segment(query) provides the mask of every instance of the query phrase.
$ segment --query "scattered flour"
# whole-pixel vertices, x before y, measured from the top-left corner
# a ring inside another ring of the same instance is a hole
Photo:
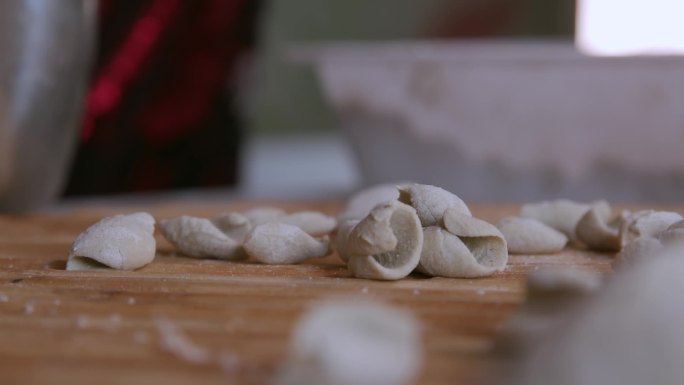
[[[206,348],[198,345],[194,343],[185,336],[180,329],[169,320],[165,318],[156,318],[154,323],[159,333],[161,347],[165,350],[171,353],[182,360],[198,364],[206,364],[211,362],[213,357],[210,351]]]

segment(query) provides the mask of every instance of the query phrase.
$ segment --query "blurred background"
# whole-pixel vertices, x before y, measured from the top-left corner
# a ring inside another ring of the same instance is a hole
[[[330,1],[300,0],[288,1],[276,0],[265,3],[260,28],[259,43],[255,55],[252,87],[247,88],[246,100],[250,134],[242,169],[244,191],[251,195],[270,196],[281,193],[307,197],[315,195],[339,196],[370,184],[411,179],[445,185],[443,180],[425,180],[411,171],[404,174],[391,170],[385,175],[363,175],[366,161],[345,127],[344,117],[336,114],[331,100],[327,99],[312,62],[293,62],[288,52],[291,48],[305,46],[309,43],[341,42],[367,44],[392,41],[441,40],[446,41],[469,38],[544,38],[572,40],[574,24],[574,0],[456,0],[428,0]],[[393,150],[380,141],[370,144],[381,154]],[[280,161],[268,160],[270,154]],[[379,127],[363,127],[369,131]]]
[[[27,66],[1,58],[4,80],[0,84],[0,153],[0,201],[4,209],[35,207],[56,195],[69,200],[161,193],[188,194],[211,191],[224,198],[334,199],[371,184],[410,180],[444,186],[469,201],[526,201],[564,197],[578,199],[605,198],[620,201],[670,201],[680,199],[684,178],[677,150],[684,133],[677,100],[683,100],[684,64],[673,55],[610,58],[590,55],[574,46],[577,4],[569,0],[327,0],[208,0],[197,2],[166,0],[68,0],[74,14],[66,17],[41,0],[6,0],[3,17],[62,21],[47,25],[42,35],[59,35],[75,17],[84,19],[74,37],[92,36],[77,43],[92,49],[61,56],[84,57],[89,67],[72,76],[84,79],[83,96],[76,93],[65,102],[82,107],[81,114],[53,125],[66,136],[63,154],[48,162],[65,170],[43,173],[39,162],[23,160],[43,135],[29,132],[28,112],[19,115],[20,94],[26,111],[38,111],[46,102],[16,90],[37,88],[35,81],[12,83]],[[28,52],[42,37],[37,31],[25,37],[20,27],[0,30],[0,45]],[[54,101],[71,78],[53,75],[48,81]],[[46,173],[62,181],[44,187]],[[29,196],[24,191],[45,191],[42,197]]]

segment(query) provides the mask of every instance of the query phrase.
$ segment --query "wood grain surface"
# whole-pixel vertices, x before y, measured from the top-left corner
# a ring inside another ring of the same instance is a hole
[[[69,247],[79,233],[104,216],[142,210],[150,212],[158,219],[184,214],[211,216],[224,210],[241,210],[264,203],[192,204],[185,203],[136,207],[99,207],[25,216],[0,216],[0,383],[7,384],[262,384],[267,383],[287,355],[289,336],[296,321],[313,301],[339,296],[377,299],[412,310],[423,324],[425,362],[419,384],[454,384],[477,383],[481,371],[493,370],[490,350],[498,327],[520,303],[524,295],[524,276],[529,270],[548,265],[574,265],[601,272],[610,271],[611,256],[570,250],[555,255],[512,256],[504,273],[482,279],[433,278],[417,275],[395,282],[382,282],[352,278],[336,255],[302,265],[276,266],[183,258],[157,233],[158,253],[152,264],[133,272],[112,271],[72,272],[63,270]],[[200,350],[202,360],[183,356],[170,347],[161,334],[164,325],[174,327]],[[493,222],[518,210],[517,206],[472,206],[474,215]],[[312,209],[334,214],[342,207],[336,202],[316,203],[276,203],[287,210]]]

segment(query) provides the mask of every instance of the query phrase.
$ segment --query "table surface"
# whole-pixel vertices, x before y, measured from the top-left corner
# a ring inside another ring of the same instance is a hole
[[[176,255],[172,246],[157,233],[158,251],[153,263],[135,272],[107,271],[75,272],[63,270],[70,245],[80,232],[106,215],[144,210],[161,219],[183,214],[211,216],[221,211],[242,210],[265,202],[243,202],[198,204],[183,202],[175,204],[149,204],[142,207],[93,207],[21,216],[0,216],[0,374],[3,384],[135,384],[266,384],[287,355],[288,340],[295,323],[312,302],[328,297],[347,296],[376,299],[412,310],[422,323],[425,360],[419,384],[451,384],[476,382],[480,372],[492,364],[491,348],[497,329],[524,298],[524,274],[541,266],[556,265],[580,266],[604,273],[610,271],[611,256],[569,249],[555,255],[511,256],[505,272],[483,279],[430,278],[416,274],[393,283],[352,278],[336,255],[300,265],[270,266],[251,263],[191,259]],[[516,205],[473,205],[473,215],[493,222],[518,210]],[[338,202],[292,203],[275,203],[289,211],[307,209],[336,214],[342,205]],[[183,356],[167,338],[171,327],[195,348],[195,355]]]

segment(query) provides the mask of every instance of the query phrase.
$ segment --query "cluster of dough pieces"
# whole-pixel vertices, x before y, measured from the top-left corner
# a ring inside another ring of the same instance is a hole
[[[599,201],[588,204],[564,200],[556,200],[524,205],[519,216],[503,218],[497,225],[508,242],[508,248],[511,253],[522,253],[526,254],[549,253],[560,251],[568,244],[601,252],[617,253],[615,262],[617,266],[648,258],[661,250],[667,245],[684,239],[684,217],[679,213],[667,211],[643,210],[634,212],[624,211],[614,213],[607,201]]]
[[[678,337],[684,308],[676,305],[684,282],[678,278],[684,271],[684,245],[677,243],[684,222],[678,213],[658,211],[621,212],[613,216],[607,202],[584,204],[561,200],[525,205],[519,217],[504,218],[498,225],[510,247],[521,253],[548,253],[562,249],[569,242],[602,251],[619,252],[617,261],[648,260],[618,274],[605,287],[601,273],[561,265],[533,270],[527,278],[527,299],[520,309],[502,325],[495,346],[495,355],[508,365],[495,372],[491,384],[562,384],[566,385],[595,384],[618,385],[652,383],[680,383],[684,373],[677,361],[684,352],[684,345]],[[410,315],[377,303],[367,304],[342,303],[317,305],[300,321],[292,338],[289,357],[277,374],[274,384],[289,385],[306,383],[329,384],[412,384],[419,372],[420,354],[419,329]],[[341,254],[349,261],[359,257],[357,269],[372,274],[389,274],[387,256],[371,260],[363,255],[381,255],[389,250],[414,250],[415,242],[398,247],[397,233],[414,240],[422,226],[423,244],[418,268],[424,271],[438,261],[442,274],[459,254],[441,255],[444,247],[459,251],[459,246],[443,246],[449,242],[467,245],[459,263],[463,265],[473,256],[473,243],[464,233],[496,238],[484,242],[495,249],[501,241],[490,225],[470,217],[466,206],[443,190],[428,186],[413,185],[400,187],[398,198],[377,206],[373,201],[383,201],[394,189],[383,187],[368,192],[351,202],[340,221]],[[429,239],[433,232],[440,235],[437,252]],[[432,200],[421,195],[430,195],[437,202],[449,202],[443,205],[415,203]],[[657,245],[650,249],[636,246],[643,243]],[[666,357],[659,356],[663,350],[672,353]],[[412,208],[418,216],[418,221],[410,215]],[[638,361],[625,368],[631,358]],[[641,250],[636,258],[632,250]]]
[[[212,218],[185,216],[161,220],[158,224],[159,232],[185,256],[197,258],[214,258],[235,261],[248,259],[267,264],[291,264],[328,255],[335,249],[355,277],[382,280],[398,280],[414,271],[433,276],[468,278],[486,276],[505,269],[509,253],[531,254],[559,252],[569,243],[574,245],[583,244],[593,250],[614,252],[621,251],[617,259],[620,264],[642,258],[684,234],[684,223],[681,215],[671,212],[656,211],[622,212],[614,216],[608,202],[602,201],[586,204],[560,200],[524,205],[519,215],[502,219],[496,226],[472,216],[468,206],[456,195],[436,186],[417,184],[407,184],[398,186],[382,185],[359,192],[349,200],[344,210],[337,218],[313,211],[303,211],[289,214],[280,209],[264,207],[241,212],[227,212]],[[70,271],[104,267],[128,270],[139,268],[153,261],[156,251],[154,233],[155,219],[145,212],[107,217],[87,229],[74,241],[67,265]],[[337,241],[331,245],[330,235],[335,232]]]
[[[504,269],[509,253],[532,254],[557,252],[569,245],[615,254],[617,267],[636,266],[622,272],[604,286],[600,274],[568,268],[546,268],[533,271],[528,277],[526,303],[503,325],[496,346],[498,354],[514,359],[512,368],[494,383],[535,384],[555,383],[573,385],[589,383],[622,384],[677,383],[684,375],[678,360],[684,352],[684,340],[678,337],[684,308],[676,305],[684,284],[680,277],[684,272],[684,219],[679,213],[651,210],[614,213],[607,202],[581,203],[559,200],[523,205],[519,215],[502,219],[496,226],[473,217],[467,205],[455,195],[436,186],[409,184],[397,187],[382,185],[356,194],[337,218],[311,211],[288,214],[277,208],[259,208],[241,213],[229,212],[210,219],[185,216],[160,221],[158,227],[163,236],[187,257],[241,260],[248,258],[267,264],[288,264],[328,255],[333,249],[329,237],[336,230],[335,250],[355,277],[395,281],[415,271],[445,277],[481,277]],[[300,321],[292,340],[290,358],[278,372],[275,384],[282,385],[306,383],[333,384],[406,384],[417,375],[421,363],[420,328],[411,314],[379,303],[319,304]],[[149,264],[156,254],[155,219],[145,212],[106,218],[87,229],[74,242],[66,269],[79,270],[103,267],[130,270]]]
[[[684,352],[680,321],[684,315],[684,308],[678,305],[679,295],[684,288],[681,276],[684,272],[684,218],[676,212],[649,210],[613,213],[609,205],[603,201],[586,204],[560,200],[524,206],[522,214],[536,219],[563,233],[573,245],[586,247],[591,250],[614,253],[615,274],[605,279],[598,273],[569,267],[548,267],[533,271],[528,277],[526,302],[501,327],[495,350],[505,365],[498,371],[491,384],[535,385],[551,383],[569,385],[600,383],[608,385],[657,384],[681,383],[684,371],[678,361]]]
[[[681,224],[674,223],[668,226],[664,223],[673,219],[672,215],[648,211],[633,215],[626,238],[634,237],[620,253],[619,258],[638,249],[637,258],[623,261],[614,274],[604,277],[595,272],[560,266],[543,268],[532,272],[528,277],[526,302],[501,327],[495,347],[500,366],[489,383],[493,385],[532,385],[553,384],[570,385],[593,384],[619,385],[660,384],[682,383],[684,368],[680,363],[684,350],[680,321],[684,318],[684,307],[679,305],[680,294],[684,291],[684,245],[681,241]],[[653,248],[637,246],[648,243]]]
[[[336,219],[318,212],[304,211],[288,214],[278,208],[257,208],[243,213],[227,212],[210,219],[190,216],[183,216],[159,221],[158,227],[163,236],[185,256],[197,258],[212,258],[236,261],[251,258],[259,262],[269,264],[280,264],[297,263],[307,259],[325,256],[331,252],[329,235],[337,226]],[[133,270],[151,263],[156,253],[156,244],[154,236],[155,220],[149,213],[140,212],[126,215],[118,215],[104,219],[91,226],[74,241],[67,263],[67,270],[83,270],[105,267],[127,270]]]
[[[436,186],[416,184],[408,184],[397,187],[379,186],[359,193],[349,201],[345,210],[339,217],[339,228],[337,236],[337,251],[352,273],[358,277],[383,280],[393,280],[403,278],[415,270],[432,276],[455,277],[480,277],[490,275],[505,268],[508,258],[507,245],[503,235],[494,225],[473,217],[468,207],[458,196]]]
[[[235,261],[249,259],[267,264],[291,264],[328,255],[333,251],[329,235],[337,230],[335,249],[355,277],[383,280],[401,279],[416,270],[428,275],[450,277],[482,277],[504,269],[508,258],[507,244],[501,232],[493,225],[473,217],[467,206],[458,196],[438,187],[427,185],[410,184],[397,187],[382,186],[360,192],[350,200],[344,211],[337,219],[312,210],[288,214],[278,208],[257,208],[242,213],[228,212],[212,218],[185,216],[161,220],[158,224],[159,231],[184,256],[199,258],[214,258]],[[154,236],[155,219],[146,212],[106,218],[87,229],[74,241],[67,265],[69,271],[104,267],[129,270],[140,268],[154,260],[156,246]]]

